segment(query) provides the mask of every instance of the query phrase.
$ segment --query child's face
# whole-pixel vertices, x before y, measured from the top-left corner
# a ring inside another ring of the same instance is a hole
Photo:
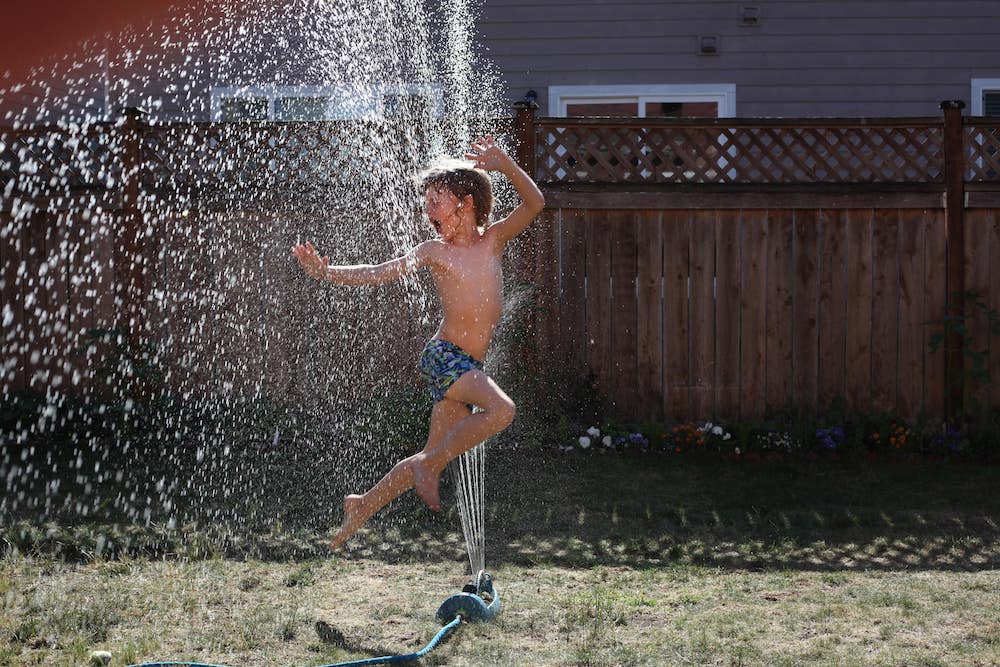
[[[453,237],[460,225],[462,220],[461,216],[465,205],[458,197],[445,188],[438,189],[431,187],[425,192],[425,205],[430,224],[441,238],[446,241]]]

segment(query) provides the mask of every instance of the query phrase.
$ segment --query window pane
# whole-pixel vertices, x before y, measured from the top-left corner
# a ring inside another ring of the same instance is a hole
[[[387,94],[383,96],[383,112],[386,117],[426,117],[430,115],[430,106],[427,99],[423,95],[402,93],[404,94]]]
[[[983,112],[985,116],[1000,116],[1000,91],[986,91],[983,95]]]
[[[567,103],[567,116],[633,117],[638,116],[638,102],[608,102],[606,103],[596,102]]]
[[[223,97],[221,101],[221,116],[223,121],[258,120],[266,120],[268,116],[268,100],[264,98],[242,97]]]
[[[294,97],[280,97],[275,100],[275,115],[277,119],[286,120],[320,120],[326,117],[327,102],[328,98],[324,96],[296,96]]]
[[[718,117],[718,104],[714,102],[648,102],[645,106],[645,117]]]

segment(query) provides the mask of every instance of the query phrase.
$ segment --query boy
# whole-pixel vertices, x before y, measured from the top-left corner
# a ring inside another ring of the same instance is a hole
[[[425,173],[422,184],[428,218],[438,237],[420,244],[405,255],[379,265],[331,266],[326,256],[321,258],[310,243],[295,245],[291,251],[307,273],[317,279],[345,285],[380,284],[426,267],[430,268],[443,308],[443,321],[424,349],[418,366],[434,400],[427,444],[422,451],[401,461],[367,493],[345,497],[343,524],[329,546],[335,551],[375,513],[411,487],[431,510],[439,510],[439,477],[448,462],[509,426],[514,417],[515,404],[483,370],[484,358],[502,311],[501,255],[508,241],[529,226],[544,205],[543,195],[528,175],[495,143],[492,136],[478,138],[465,156],[473,165],[455,159]],[[501,172],[511,181],[522,201],[508,217],[489,225],[494,200],[487,171]],[[473,414],[468,406],[476,406],[481,410]]]

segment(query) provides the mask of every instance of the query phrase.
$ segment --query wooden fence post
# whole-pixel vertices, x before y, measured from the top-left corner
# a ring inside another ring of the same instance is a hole
[[[126,326],[130,340],[134,343],[139,341],[143,329],[144,267],[139,227],[142,216],[139,208],[141,165],[141,140],[144,112],[136,107],[127,107],[122,110],[123,117],[120,124],[122,153],[122,219],[118,234],[115,257],[115,279],[122,308],[122,323]]]
[[[545,297],[537,292],[540,283],[537,262],[539,238],[538,224],[545,224],[543,214],[515,241],[516,258],[514,263],[517,283],[533,285],[532,308],[518,317],[524,333],[521,364],[523,368],[537,369],[539,356],[538,343],[539,319],[538,304]],[[531,179],[536,177],[535,160],[535,117],[538,106],[534,99],[526,99],[514,103],[516,114],[514,120],[515,160]],[[538,392],[540,386],[535,382],[533,391]]]
[[[964,189],[965,171],[964,134],[961,113],[966,104],[960,100],[947,100],[940,103],[944,118],[944,132],[943,139],[947,245],[946,290],[947,316],[962,318],[965,314],[964,294],[965,290],[964,225],[965,193]],[[947,385],[945,410],[947,419],[954,420],[962,415],[964,408],[964,369],[963,336],[953,327],[947,332],[946,351],[946,381]]]
[[[535,121],[538,105],[535,101],[526,99],[515,103],[516,114],[515,121],[516,157],[518,163],[534,180],[536,168],[536,160],[535,151],[536,147],[535,128]]]

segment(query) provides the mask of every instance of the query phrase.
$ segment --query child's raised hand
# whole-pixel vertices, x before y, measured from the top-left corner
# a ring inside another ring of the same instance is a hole
[[[470,151],[465,154],[465,158],[473,161],[475,167],[488,171],[504,171],[515,163],[510,157],[495,141],[491,134],[484,137],[479,137],[470,144]]]
[[[313,246],[308,241],[304,244],[297,244],[292,247],[291,251],[307,274],[317,279],[321,280],[326,276],[329,264],[329,258],[325,256],[321,258],[318,254]]]

